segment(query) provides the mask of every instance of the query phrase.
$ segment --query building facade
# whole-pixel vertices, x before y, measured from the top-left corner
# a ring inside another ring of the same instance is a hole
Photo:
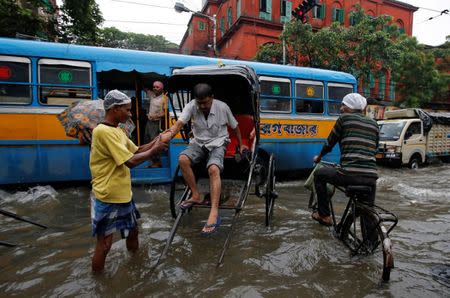
[[[180,53],[195,55],[217,56],[234,59],[249,60],[254,58],[260,46],[269,43],[279,42],[279,36],[282,32],[284,23],[289,22],[292,17],[292,10],[300,4],[303,0],[204,0],[201,13],[210,16],[209,18],[197,14],[193,14],[189,23],[188,28],[180,44]],[[393,16],[393,22],[398,26],[400,30],[411,36],[412,34],[413,14],[418,8],[400,1],[388,0],[317,0],[318,5],[307,13],[308,22],[317,30],[323,27],[329,26],[333,22],[339,22],[345,26],[350,26],[352,21],[350,13],[359,4],[366,13],[373,16],[388,15]],[[372,79],[359,90],[368,97],[391,101],[395,99],[395,93],[394,82],[391,82],[389,73]],[[213,27],[214,17],[216,21],[216,34],[214,39]],[[212,47],[216,43],[216,52]]]

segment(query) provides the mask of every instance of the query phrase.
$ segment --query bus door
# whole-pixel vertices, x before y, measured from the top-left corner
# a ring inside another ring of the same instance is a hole
[[[147,139],[145,136],[146,132],[146,127],[148,120],[147,115],[151,99],[148,91],[152,90],[153,82],[159,80],[166,86],[166,77],[155,73],[124,72],[116,70],[110,71],[102,72],[98,73],[99,91],[99,97],[103,98],[110,90],[117,89],[129,96],[132,100],[132,120],[135,126],[130,138],[136,145],[140,146],[144,144]],[[160,155],[161,166],[156,168],[152,166],[151,162],[145,162],[132,170],[132,178],[134,182],[156,183],[163,182],[167,182],[170,180],[168,151]],[[163,121],[160,129],[164,131],[167,117],[167,111],[166,116]]]

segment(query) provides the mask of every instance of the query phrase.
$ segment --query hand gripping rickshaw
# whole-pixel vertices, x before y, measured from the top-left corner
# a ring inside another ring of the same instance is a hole
[[[222,190],[219,208],[231,210],[232,216],[230,225],[227,229],[227,235],[217,265],[222,265],[226,250],[230,242],[233,229],[250,193],[250,189],[254,186],[256,196],[265,200],[265,225],[269,226],[273,215],[275,199],[277,195],[274,189],[275,185],[275,160],[273,154],[268,154],[259,148],[259,82],[256,74],[252,68],[242,65],[211,65],[207,66],[193,66],[175,70],[173,75],[169,79],[169,102],[172,107],[172,118],[176,121],[183,108],[189,101],[193,100],[192,89],[197,83],[208,83],[212,88],[214,97],[224,102],[229,106],[239,125],[243,144],[251,150],[240,155],[238,148],[238,142],[233,131],[229,129],[230,142],[227,146],[224,163],[224,169],[221,174],[222,184]],[[170,196],[170,210],[175,221],[171,230],[164,249],[156,265],[164,258],[171,244],[183,216],[196,208],[210,208],[207,203],[195,205],[185,211],[179,207],[180,203],[188,199],[191,193],[190,189],[184,182],[179,166],[177,166],[171,183]],[[176,141],[185,146],[191,136],[191,126],[188,122],[180,132],[181,138],[172,139],[172,145],[176,147]],[[205,164],[193,168],[194,173],[197,180],[207,177]]]

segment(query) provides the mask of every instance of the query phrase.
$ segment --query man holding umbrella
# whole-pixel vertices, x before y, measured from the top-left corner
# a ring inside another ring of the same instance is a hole
[[[130,169],[151,158],[163,150],[167,150],[167,144],[156,138],[153,142],[137,147],[126,135],[122,129],[118,127],[119,123],[125,123],[131,115],[131,99],[123,93],[117,90],[112,90],[105,97],[104,102],[105,116],[104,121],[93,130],[90,157],[90,167],[92,178],[91,211],[93,236],[97,235],[97,241],[92,261],[92,272],[101,272],[104,268],[106,257],[112,245],[113,233],[120,230],[122,238],[126,238],[126,247],[131,252],[135,252],[138,248],[138,235],[137,220],[140,216],[132,198]]]

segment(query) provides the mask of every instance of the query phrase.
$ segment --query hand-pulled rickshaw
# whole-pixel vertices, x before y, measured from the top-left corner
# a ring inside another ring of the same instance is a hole
[[[230,241],[234,225],[237,223],[240,212],[243,209],[253,184],[257,197],[265,199],[265,223],[267,227],[270,223],[274,208],[274,203],[277,196],[274,189],[275,183],[275,171],[274,156],[268,154],[259,148],[259,83],[257,75],[252,68],[242,65],[210,65],[206,66],[193,66],[175,70],[173,74],[169,79],[169,102],[172,107],[173,117],[177,121],[180,112],[189,101],[193,100],[192,89],[197,83],[208,83],[212,88],[215,97],[228,105],[239,124],[243,144],[250,149],[246,154],[239,154],[237,147],[238,143],[233,131],[229,130],[230,142],[227,147],[225,155],[224,169],[221,175],[222,183],[222,190],[219,208],[234,211],[229,228],[227,226],[227,235],[217,265],[222,264],[225,253]],[[167,240],[166,245],[156,265],[164,258],[173,239],[183,216],[192,209],[201,208],[209,208],[208,203],[196,205],[187,210],[180,209],[179,204],[190,197],[190,190],[185,184],[178,165],[175,171],[170,192],[170,208],[172,216],[176,219]],[[181,129],[179,141],[184,143],[189,142],[191,131],[190,122]],[[204,164],[193,168],[197,180],[205,177],[206,172]]]

